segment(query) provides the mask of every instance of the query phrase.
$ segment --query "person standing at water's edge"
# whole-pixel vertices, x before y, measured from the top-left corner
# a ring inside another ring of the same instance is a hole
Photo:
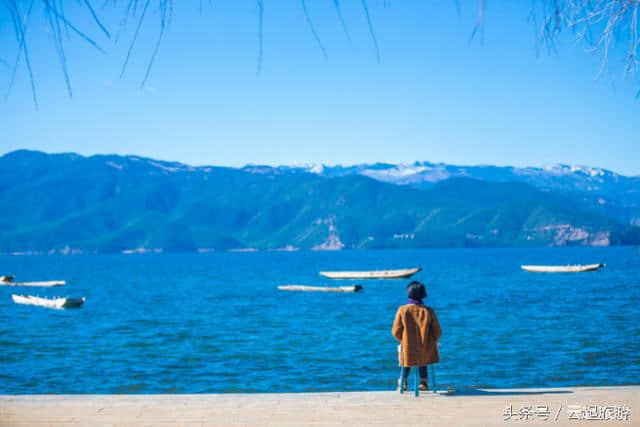
[[[392,335],[400,342],[399,351],[399,364],[403,367],[401,380],[399,380],[399,387],[406,389],[410,367],[418,367],[420,372],[420,390],[427,391],[428,384],[427,365],[439,362],[438,343],[442,332],[434,310],[424,305],[423,300],[427,296],[425,287],[420,281],[413,281],[407,286],[408,304],[399,307],[396,314],[392,329]]]

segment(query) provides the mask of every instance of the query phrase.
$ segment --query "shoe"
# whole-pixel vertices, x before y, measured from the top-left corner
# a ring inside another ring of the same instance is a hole
[[[427,381],[421,381],[419,385],[419,391],[426,391],[428,390],[428,386],[426,382]]]

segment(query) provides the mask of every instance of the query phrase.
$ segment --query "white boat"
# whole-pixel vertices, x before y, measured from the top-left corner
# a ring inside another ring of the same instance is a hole
[[[0,282],[0,285],[5,286],[10,286],[33,287],[49,287],[64,286],[67,282],[58,280],[56,281],[48,281],[26,282]]]
[[[86,299],[85,297],[79,298],[50,298],[52,299],[26,295],[16,295],[12,295],[12,300],[17,304],[34,305],[43,307],[60,309],[67,308],[77,308],[82,306]]]
[[[322,276],[333,279],[391,279],[408,278],[422,270],[420,267],[417,268],[391,270],[357,271],[325,271],[318,273]]]
[[[522,265],[521,268],[526,271],[533,272],[557,273],[576,272],[584,272],[595,271],[605,266],[605,265],[601,263],[599,264],[571,265],[558,266],[540,265]]]
[[[359,292],[364,288],[360,285],[333,287],[305,286],[307,285],[284,285],[282,286],[278,286],[278,290],[293,291],[300,291],[323,292]]]
[[[5,286],[14,286],[37,287],[48,287],[63,286],[67,283],[62,280],[47,281],[25,282],[14,282],[14,276],[0,276],[0,285]]]

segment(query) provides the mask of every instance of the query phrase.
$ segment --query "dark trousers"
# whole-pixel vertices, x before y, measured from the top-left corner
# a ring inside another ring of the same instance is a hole
[[[422,381],[426,381],[428,377],[427,365],[423,366],[419,366],[419,373],[421,380]],[[404,367],[402,368],[403,372],[403,378],[406,379],[408,378],[410,371],[411,367]]]

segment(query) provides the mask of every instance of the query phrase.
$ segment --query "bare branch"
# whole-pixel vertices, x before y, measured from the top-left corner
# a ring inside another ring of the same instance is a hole
[[[376,55],[376,59],[379,64],[380,61],[380,57],[378,44],[374,29],[371,21],[367,4],[365,0],[361,0],[362,7],[366,18],[367,24],[375,49]]]
[[[11,90],[14,84],[17,70],[22,54],[24,52],[25,61],[28,71],[32,94],[32,98],[36,109],[38,108],[38,104],[32,67],[30,61],[26,40],[26,34],[29,21],[35,0],[32,0],[31,2],[24,21],[20,18],[20,11],[17,2],[13,1],[9,3],[10,7],[10,12],[14,26],[15,35],[19,45],[18,54],[14,65],[10,82],[5,98],[8,97]]]
[[[148,65],[145,75],[141,83],[141,88],[144,87],[147,81],[152,67],[155,61],[156,56],[158,52],[164,33],[166,27],[168,10],[172,10],[166,6],[172,2],[172,0],[161,0],[160,7],[160,26],[161,26],[159,35],[155,45],[153,53]]]
[[[471,44],[475,38],[477,33],[481,31],[484,24],[484,15],[485,7],[484,0],[479,0],[479,6],[477,18],[476,23],[470,35],[468,40],[468,44]]]
[[[319,36],[316,31],[308,11],[305,0],[300,0],[301,4],[307,23],[312,34],[317,44],[320,49],[325,60],[328,58],[326,50]]]
[[[586,50],[599,56],[600,63],[598,75],[602,75],[611,63],[621,57],[623,75],[638,78],[639,65],[638,52],[640,48],[640,0],[531,0],[532,4],[528,19],[535,32],[536,54],[542,44],[550,54],[557,53],[557,43],[563,30],[571,32],[575,40],[586,45]],[[74,34],[98,50],[105,53],[97,41],[68,20],[63,8],[64,0],[0,0],[0,7],[7,11],[14,28],[16,51],[16,59],[12,65],[0,57],[0,65],[12,70],[7,96],[14,85],[18,68],[23,59],[28,74],[35,104],[35,85],[26,38],[28,19],[34,7],[41,5],[63,73],[69,97],[72,93],[64,41]],[[122,8],[122,17],[114,36],[99,17],[92,0],[76,0],[76,4],[87,12],[95,26],[106,39],[114,39],[117,43],[130,18],[135,22],[135,29],[130,40],[120,74],[124,76],[150,8],[159,12],[159,32],[141,83],[143,88],[148,80],[173,13],[173,0],[100,0],[101,8]],[[263,60],[263,23],[266,4],[263,0],[256,0],[258,19],[258,52],[256,76],[260,76]],[[311,17],[306,0],[299,0],[308,27],[325,60],[329,56]],[[375,51],[377,62],[380,62],[380,51],[367,0],[360,0],[360,4]],[[469,43],[482,36],[485,23],[485,0],[476,0],[478,7],[477,19],[469,38]],[[331,0],[341,27],[349,43],[351,39],[342,11],[341,0]],[[460,0],[452,0],[458,14],[460,10]],[[203,0],[195,5],[202,14]],[[26,4],[30,5],[26,14],[20,8]],[[391,2],[384,0],[382,5],[386,6]],[[625,54],[620,54],[622,46]]]
[[[110,39],[111,37],[109,32],[98,17],[96,13],[92,7],[89,1],[90,0],[84,0],[84,3],[90,12],[95,22],[107,37],[108,38]]]
[[[142,13],[140,17],[133,37],[130,44],[121,72],[120,77],[123,77],[131,55],[131,53],[136,42],[139,34],[140,29],[144,20],[148,7],[150,3],[150,0],[146,0],[144,8]],[[134,4],[134,8],[133,13],[135,16],[135,5],[137,4],[137,0],[131,0]]]
[[[263,0],[257,0],[258,12],[258,55],[257,72],[258,77],[261,71],[263,51],[263,15],[264,11]]]
[[[638,14],[640,7],[640,0],[543,0],[541,8],[534,3],[531,14],[536,17],[542,14],[542,24],[539,29],[538,39],[544,42],[550,51],[555,51],[555,44],[558,36],[564,27],[575,34],[576,39],[585,43],[587,51],[600,56],[600,68],[598,76],[602,75],[608,66],[612,52],[617,40],[627,38],[627,49],[624,59],[623,73],[637,78],[638,64],[638,50],[640,46]]]
[[[333,0],[334,6],[335,9],[342,29],[348,41],[351,42],[351,38],[344,20],[340,3],[340,0]]]

